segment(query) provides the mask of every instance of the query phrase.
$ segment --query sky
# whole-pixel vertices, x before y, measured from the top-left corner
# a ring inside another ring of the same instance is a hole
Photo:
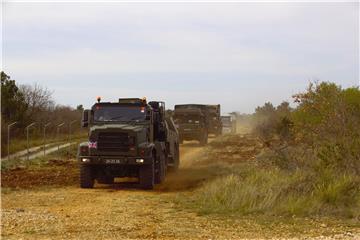
[[[88,108],[95,102],[97,96],[101,96],[104,101],[116,101],[121,97],[145,97],[149,100],[164,100],[171,109],[174,104],[192,103],[221,104],[223,114],[234,111],[250,114],[258,106],[270,100],[275,106],[284,100],[292,101],[291,95],[304,91],[311,81],[331,81],[346,87],[359,86],[359,3],[280,3],[146,3],[85,2],[71,3],[34,3],[4,2],[2,6],[2,69],[20,84],[39,84],[51,90],[57,103],[75,107],[81,103]]]

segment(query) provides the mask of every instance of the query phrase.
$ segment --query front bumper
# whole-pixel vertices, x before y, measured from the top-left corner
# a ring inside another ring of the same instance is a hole
[[[144,165],[149,164],[154,160],[150,157],[139,157],[119,156],[78,156],[78,162],[82,164],[103,165]]]
[[[223,134],[227,133],[231,133],[232,131],[233,130],[229,127],[223,127],[222,129],[222,133],[225,133]]]
[[[185,129],[187,130],[183,130],[179,131],[180,138],[184,139],[185,140],[197,140],[203,133],[204,132],[199,129]]]

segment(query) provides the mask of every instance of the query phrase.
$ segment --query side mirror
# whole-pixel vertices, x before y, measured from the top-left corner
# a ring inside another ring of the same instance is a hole
[[[90,110],[84,110],[82,115],[82,119],[81,124],[83,128],[87,128],[89,124],[89,122]]]

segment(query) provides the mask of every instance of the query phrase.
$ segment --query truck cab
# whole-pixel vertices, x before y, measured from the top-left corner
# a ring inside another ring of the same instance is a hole
[[[222,126],[222,134],[227,134],[232,133],[232,134],[236,133],[236,118],[233,116],[221,116]]]
[[[184,140],[197,140],[202,145],[207,144],[208,140],[208,131],[209,123],[207,115],[204,110],[205,108],[198,107],[198,105],[189,104],[189,105],[175,105],[174,115],[175,123],[177,126],[179,133],[180,143],[183,143]]]
[[[78,159],[80,166],[80,186],[83,188],[92,188],[95,182],[109,184],[113,183],[115,178],[130,177],[137,178],[140,186],[145,189],[152,189],[155,183],[160,183],[164,180],[168,166],[176,166],[174,162],[179,161],[178,146],[178,133],[168,129],[164,116],[165,110],[159,102],[155,102],[147,103],[145,99],[135,98],[123,98],[115,102],[103,102],[99,99],[90,109],[84,111],[82,121],[82,126],[88,128],[88,141],[80,144],[78,150]],[[172,149],[166,146],[172,144]],[[167,133],[171,131],[171,136]],[[177,148],[177,153],[173,151]]]

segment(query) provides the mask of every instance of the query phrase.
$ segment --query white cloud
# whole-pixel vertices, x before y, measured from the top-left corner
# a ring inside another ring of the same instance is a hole
[[[358,22],[359,12],[358,3],[341,4],[337,3],[292,3],[173,3],[169,4],[159,3],[56,3],[4,3],[4,69],[12,76],[31,76],[35,79],[46,80],[50,88],[66,76],[76,75],[80,85],[74,84],[73,89],[83,89],[81,85],[88,75],[132,76],[136,79],[151,73],[154,78],[168,74],[204,74],[217,76],[232,75],[252,79],[260,85],[266,81],[270,82],[282,75],[289,80],[280,92],[274,93],[273,98],[277,99],[279,94],[293,91],[293,79],[317,77],[327,80],[354,82],[359,79],[358,58]],[[187,93],[170,87],[165,92],[153,90],[150,94],[154,96],[162,95],[170,101],[180,101],[182,95]],[[55,91],[59,98],[75,93],[58,87]],[[213,89],[205,89],[201,96],[209,102]],[[122,87],[127,94],[137,93],[129,85]],[[98,89],[86,88],[90,96]],[[245,96],[236,95],[237,102],[242,102]],[[191,93],[187,98],[196,100],[196,93]],[[247,99],[256,98],[259,94],[254,95],[246,94]],[[111,94],[114,90],[109,87],[102,90]],[[265,91],[259,87],[252,90],[259,93]],[[248,86],[245,79],[242,84],[245,90]],[[251,76],[267,76],[258,79]],[[221,84],[226,84],[228,80],[223,79]],[[220,93],[224,97],[228,97],[227,93]]]

